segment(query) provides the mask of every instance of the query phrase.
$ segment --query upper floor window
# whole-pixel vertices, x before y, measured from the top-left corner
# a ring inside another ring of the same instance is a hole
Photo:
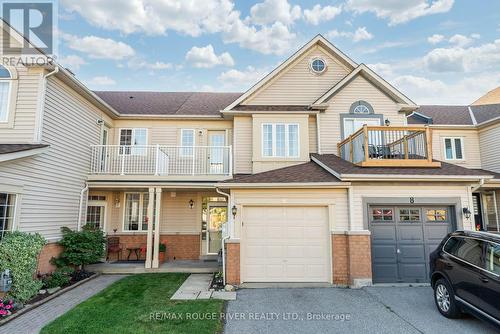
[[[7,122],[9,114],[9,102],[11,86],[11,78],[12,80],[11,73],[4,66],[0,65],[0,122]]]
[[[120,129],[119,146],[126,146],[120,148],[120,154],[143,155],[146,153],[146,148],[143,146],[147,145],[147,129],[143,128],[132,128],[128,129]]]
[[[0,241],[6,232],[11,231],[13,226],[15,214],[16,196],[15,194],[5,193],[0,193]]]
[[[262,155],[265,157],[299,157],[299,124],[269,123],[267,123],[262,125]]]
[[[181,132],[181,155],[184,156],[192,156],[194,152],[193,148],[195,143],[195,130],[193,129],[182,129]]]
[[[326,69],[327,68],[325,60],[320,58],[313,58],[310,63],[310,67],[313,72],[317,74],[319,74],[323,73]]]
[[[463,145],[463,138],[444,138],[445,159],[448,160],[461,160],[464,158]]]
[[[350,108],[350,113],[353,114],[373,114],[374,112],[373,108],[370,104],[365,101],[360,100],[352,104]]]

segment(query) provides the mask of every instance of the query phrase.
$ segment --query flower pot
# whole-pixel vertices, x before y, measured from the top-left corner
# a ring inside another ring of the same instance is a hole
[[[159,263],[163,263],[165,262],[166,252],[159,252]]]

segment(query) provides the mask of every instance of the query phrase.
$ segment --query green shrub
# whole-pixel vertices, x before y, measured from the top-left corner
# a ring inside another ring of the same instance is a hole
[[[30,234],[17,231],[6,234],[0,243],[0,273],[6,269],[10,270],[12,277],[12,283],[11,290],[7,293],[15,299],[22,302],[26,302],[36,294],[43,284],[40,280],[35,279],[35,274],[37,266],[38,255],[46,241],[40,234]]]
[[[51,274],[44,276],[43,281],[43,287],[48,289],[57,287],[61,287],[66,285],[70,282],[71,278],[71,274],[75,271],[72,268],[68,267],[63,267],[57,269]]]
[[[61,228],[63,236],[59,243],[64,248],[59,258],[54,259],[53,263],[58,267],[69,266],[83,267],[84,265],[94,263],[104,256],[104,248],[106,241],[104,234],[101,230],[97,229],[85,228],[80,231],[73,231],[65,226]]]

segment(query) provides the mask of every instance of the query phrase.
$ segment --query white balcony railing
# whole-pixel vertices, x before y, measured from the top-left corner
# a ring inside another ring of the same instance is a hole
[[[232,146],[167,146],[159,145],[137,146],[111,145],[93,145],[91,148],[91,163],[90,174],[96,174],[119,175],[157,175],[161,176],[176,175],[231,175],[232,171]]]

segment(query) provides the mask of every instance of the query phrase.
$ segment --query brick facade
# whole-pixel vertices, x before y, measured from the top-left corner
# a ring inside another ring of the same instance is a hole
[[[167,246],[167,260],[198,260],[201,254],[200,237],[199,233],[192,235],[160,235],[160,243],[165,243]],[[122,252],[120,256],[121,260],[126,260],[128,253],[127,247],[146,247],[147,241],[147,235],[145,234],[130,235],[122,234],[116,236],[120,238],[120,242],[122,247]],[[117,254],[110,254],[109,260],[117,260]],[[136,260],[135,253],[130,256],[130,260]],[[142,251],[141,255],[141,259],[145,259],[146,254]]]
[[[226,243],[226,283],[234,285],[238,285],[241,283],[240,276],[240,243]]]
[[[42,249],[38,256],[38,262],[37,273],[44,274],[52,272],[57,268],[49,262],[54,257],[58,257],[63,248],[56,243],[47,243]]]
[[[352,285],[355,279],[372,279],[371,256],[371,252],[370,235],[355,235],[333,234],[332,239],[333,279],[333,284],[346,285]]]

